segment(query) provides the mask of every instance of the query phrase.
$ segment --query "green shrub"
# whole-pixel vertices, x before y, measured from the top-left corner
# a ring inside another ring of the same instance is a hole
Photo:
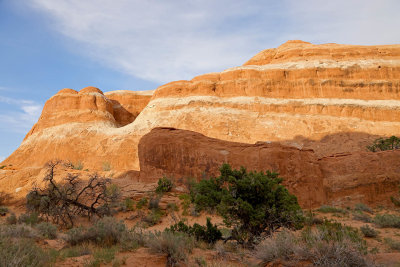
[[[159,207],[160,197],[158,196],[154,196],[156,197],[152,197],[149,202],[148,208],[151,209],[159,209]]]
[[[189,215],[188,211],[190,207],[191,203],[191,199],[190,195],[186,194],[181,194],[183,195],[179,195],[179,198],[182,202],[181,203],[183,211],[182,210],[182,215],[186,216]]]
[[[97,221],[92,227],[88,228],[79,227],[70,229],[67,233],[66,240],[70,245],[75,245],[90,242],[100,245],[105,246],[111,246],[120,243],[128,232],[125,225],[122,221],[118,221],[112,217],[104,217]]]
[[[196,240],[201,240],[206,242],[210,244],[214,244],[214,243],[222,238],[222,234],[221,232],[216,225],[213,225],[210,218],[207,218],[207,221],[206,226],[202,226],[196,223],[192,226],[189,226],[184,223],[186,222],[181,221],[176,224],[172,225],[171,227],[166,229],[166,231],[176,232],[180,232],[185,233],[196,238]]]
[[[357,211],[362,212],[374,213],[373,212],[373,211],[370,207],[363,203],[360,203],[356,204],[354,209]]]
[[[158,180],[158,185],[156,189],[156,192],[159,193],[163,193],[171,191],[171,190],[173,187],[173,182],[171,180],[164,176]]]
[[[368,223],[372,222],[372,217],[362,212],[357,212],[353,213],[353,219],[358,221],[362,221],[363,222]]]
[[[378,236],[379,232],[377,231],[373,228],[372,229],[369,225],[365,225],[361,227],[360,228],[361,232],[363,233],[364,237],[374,238]]]
[[[17,224],[13,225],[1,225],[0,228],[0,236],[4,237],[15,238],[21,238],[36,239],[40,237],[40,235],[37,230],[33,228],[29,225],[21,224]]]
[[[79,160],[77,162],[72,164],[72,168],[76,170],[82,170],[84,166],[82,162]]]
[[[395,250],[400,251],[400,241],[397,241],[390,238],[386,238],[384,239],[386,244],[388,244],[389,247],[393,250]]]
[[[80,244],[82,245],[73,246],[66,248],[61,251],[61,257],[64,258],[71,258],[83,256],[92,254],[92,252],[88,244]]]
[[[0,237],[0,266],[5,267],[15,267],[38,266],[50,266],[52,261],[52,260],[48,254],[38,247],[32,241],[28,240],[16,240],[14,241],[10,239]]]
[[[141,199],[137,202],[136,207],[136,208],[140,210],[141,209],[145,206],[147,205],[148,201],[149,200],[145,197]]]
[[[100,267],[102,263],[103,264],[111,263],[115,258],[115,254],[117,251],[118,250],[114,247],[110,248],[103,248],[96,250],[93,254],[93,259],[86,263],[85,266],[90,267]]]
[[[158,208],[154,209],[153,209],[142,219],[142,223],[143,221],[147,227],[153,226],[157,224],[161,221],[161,217],[163,216],[163,212]]]
[[[111,169],[111,164],[108,162],[103,162],[102,167],[103,171],[110,171]]]
[[[228,164],[223,164],[220,170],[221,175],[217,178],[212,178],[209,180],[203,180],[193,186],[191,193],[191,197],[196,206],[196,210],[209,209],[216,209],[220,215],[224,218],[224,222],[228,227],[232,227],[232,238],[243,244],[250,244],[259,236],[264,232],[271,233],[280,227],[285,227],[297,229],[301,228],[304,220],[301,209],[295,196],[289,193],[287,189],[282,185],[282,179],[278,177],[278,174],[268,171],[264,174],[263,172],[248,172],[243,167],[239,170],[232,170]]]
[[[57,227],[54,225],[50,223],[46,222],[43,222],[36,225],[36,229],[38,230],[42,237],[49,239],[55,239],[57,236]]]
[[[367,146],[367,149],[372,152],[381,151],[391,150],[400,149],[400,138],[399,138],[395,136],[391,136],[390,138],[385,138],[387,139],[381,138],[379,138],[375,140],[371,146]]]
[[[6,166],[7,165],[2,165],[1,167],[0,165],[0,169],[4,169]]]
[[[296,266],[297,261],[309,261],[314,266],[373,266],[365,256],[367,249],[365,242],[359,234],[357,230],[349,227],[345,227],[338,223],[324,221],[325,222],[315,228],[307,227],[303,230],[299,237],[290,232],[285,230],[261,241],[256,247],[256,257],[266,264],[278,259],[289,261],[288,266]]]
[[[32,213],[25,214],[27,213],[21,214],[18,218],[18,223],[23,223],[25,224],[34,225],[40,222],[41,221],[38,214],[39,213],[33,212]]]
[[[0,207],[0,216],[6,216],[6,215],[9,211],[7,207],[1,206]]]
[[[179,211],[179,207],[174,203],[168,203],[167,205],[167,209],[170,211],[175,211],[175,212]]]
[[[146,246],[149,247],[152,252],[166,254],[167,256],[167,266],[176,266],[180,262],[187,261],[187,254],[192,252],[194,245],[194,240],[186,234],[177,232],[166,231],[160,232],[150,233],[148,237],[146,242]]]
[[[134,204],[135,204],[133,200],[130,198],[125,198],[123,202],[120,203],[120,210],[124,212],[129,211],[133,211],[135,208]]]
[[[400,216],[399,216],[392,214],[381,214],[383,215],[377,214],[373,220],[374,224],[375,224],[379,227],[384,228],[400,228]]]
[[[10,225],[15,224],[16,224],[18,220],[15,214],[13,213],[11,213],[6,219],[6,223]]]
[[[318,210],[319,212],[326,213],[337,213],[346,214],[349,212],[344,209],[340,208],[338,208],[326,205],[321,206]]]

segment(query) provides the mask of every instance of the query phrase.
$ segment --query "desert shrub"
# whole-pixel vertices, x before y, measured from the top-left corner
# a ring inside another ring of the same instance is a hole
[[[73,246],[84,243],[89,242],[86,237],[86,228],[82,227],[76,227],[69,229],[66,233],[65,239],[67,242],[68,243]]]
[[[400,241],[397,241],[390,238],[385,238],[384,240],[387,245],[393,250],[395,250],[400,251]]]
[[[256,237],[260,236],[263,232],[271,233],[280,227],[286,227],[296,229],[302,228],[303,219],[302,212],[295,196],[289,193],[287,189],[282,185],[282,179],[278,177],[277,173],[267,171],[264,175],[264,172],[248,172],[243,167],[239,170],[232,170],[229,164],[223,164],[220,170],[220,176],[209,180],[203,180],[193,186],[191,193],[191,197],[198,210],[207,209],[216,209],[220,215],[224,218],[224,222],[228,227],[232,227],[232,239],[237,240],[241,244],[246,244],[251,245]]]
[[[182,210],[182,215],[187,216],[189,214],[188,211],[190,207],[191,203],[191,199],[190,195],[186,194],[183,194],[179,196],[179,198],[181,201],[182,208],[183,212]]]
[[[38,214],[39,213],[33,212],[29,213],[27,213],[21,214],[18,218],[18,223],[22,223],[32,225],[34,225],[40,222],[41,221]]]
[[[269,238],[265,239],[257,245],[255,256],[264,263],[268,263],[278,259],[290,261],[294,266],[296,261],[309,261],[315,266],[373,266],[365,256],[367,250],[365,242],[359,234],[357,230],[349,227],[345,227],[338,223],[333,223],[326,220],[323,224],[319,225],[315,228],[308,227],[303,230],[299,237],[286,230],[276,234]]]
[[[82,170],[84,166],[82,162],[79,160],[75,163],[72,163],[72,168],[76,170]]]
[[[16,224],[18,220],[15,214],[13,213],[11,213],[6,219],[6,223],[10,225],[15,224]]]
[[[14,241],[10,239],[0,237],[0,266],[5,267],[15,267],[38,266],[50,266],[51,262],[50,256],[37,246],[32,241],[28,240],[16,240]]]
[[[378,227],[385,228],[400,228],[400,216],[399,216],[392,214],[379,214],[374,217],[373,221]]]
[[[57,230],[58,230],[56,226],[50,223],[46,222],[43,222],[36,225],[36,228],[42,237],[49,239],[55,239],[57,236]]]
[[[93,259],[89,261],[85,264],[85,266],[90,267],[100,267],[102,263],[103,264],[111,263],[115,258],[115,254],[117,251],[118,250],[114,247],[110,248],[103,248],[96,250],[93,254]]]
[[[35,188],[27,194],[26,201],[28,211],[37,213],[44,217],[51,219],[56,224],[61,224],[65,226],[72,227],[76,216],[88,216],[90,218],[94,216],[102,217],[113,214],[113,206],[119,198],[120,194],[119,188],[115,185],[112,185],[110,179],[106,179],[95,174],[90,177],[87,181],[80,180],[78,175],[69,174],[63,179],[63,183],[56,183],[54,173],[56,166],[61,163],[57,161],[47,163],[48,171],[44,180],[46,184],[43,189]]]
[[[124,212],[129,211],[133,211],[135,209],[134,204],[135,204],[133,200],[130,198],[125,198],[123,202],[121,202],[120,206],[120,210]]]
[[[146,216],[142,218],[142,222],[144,222],[147,227],[153,226],[157,224],[161,221],[161,217],[163,216],[163,212],[158,208],[154,209],[152,209]]]
[[[381,151],[391,150],[400,149],[400,138],[395,136],[391,136],[390,138],[379,138],[374,141],[372,145],[368,146],[367,147],[368,150],[372,152]]]
[[[92,227],[88,228],[81,227],[73,228],[68,231],[65,239],[69,244],[74,246],[79,244],[91,242],[99,245],[106,246],[111,246],[120,243],[128,232],[126,229],[125,225],[122,221],[118,221],[112,217],[105,217],[98,220]]]
[[[362,233],[364,236],[365,237],[374,238],[378,236],[379,232],[373,228],[372,228],[368,225],[363,225],[365,226],[360,227],[360,229]]]
[[[61,258],[71,258],[83,256],[92,254],[92,251],[88,244],[83,244],[79,245],[73,246],[63,249],[61,252]]]
[[[6,215],[9,211],[7,207],[1,206],[0,207],[0,216],[6,216]]]
[[[255,254],[256,258],[261,259],[263,263],[267,263],[272,261],[276,259],[282,259],[287,260],[292,257],[296,250],[297,241],[293,233],[285,229],[285,230],[276,234],[272,237],[264,240],[256,246],[255,250]]]
[[[363,203],[358,203],[354,206],[356,207],[354,208],[356,211],[363,212],[373,213],[373,211],[370,207]]]
[[[191,236],[193,236],[198,240],[204,241],[210,244],[214,244],[214,243],[222,238],[222,232],[218,229],[217,225],[213,225],[210,218],[207,218],[206,226],[202,226],[196,223],[192,226],[188,226],[184,221],[181,221],[176,224],[172,225],[171,227],[166,229],[166,231],[176,232],[180,232],[185,233]]]
[[[149,200],[145,197],[143,198],[142,198],[137,202],[136,207],[136,208],[140,210],[141,209],[145,206],[147,205],[148,201]]]
[[[5,205],[5,204],[7,201],[7,200],[11,199],[11,195],[7,193],[0,191],[0,206]]]
[[[103,161],[102,166],[103,171],[110,171],[111,169],[111,164],[108,162],[104,162]]]
[[[5,165],[1,165],[0,168],[0,170],[5,168],[7,166]]]
[[[158,180],[158,185],[156,189],[156,192],[159,193],[163,193],[171,191],[171,190],[173,187],[173,182],[168,178],[164,176]]]
[[[170,211],[177,211],[175,212],[179,211],[179,207],[175,204],[177,203],[168,203],[167,205],[167,209]]]
[[[159,196],[154,196],[156,197],[152,197],[149,201],[148,208],[151,209],[159,209],[160,196],[159,198]]]
[[[29,225],[21,224],[17,224],[13,225],[2,225],[0,228],[0,237],[21,238],[36,239],[40,237],[40,235],[37,230],[33,228]]]
[[[150,233],[148,237],[146,242],[146,246],[149,247],[152,252],[156,253],[167,254],[167,266],[176,266],[180,262],[187,260],[187,254],[192,252],[194,245],[194,241],[191,237],[186,234],[178,232],[165,231],[161,232]]]
[[[337,213],[346,214],[349,212],[344,209],[340,208],[338,208],[326,205],[321,206],[318,210],[319,212],[326,213]]]
[[[372,222],[372,217],[362,212],[354,212],[353,215],[353,219],[358,221],[362,221],[363,222],[368,223]]]
[[[102,245],[109,246],[114,245],[120,242],[127,231],[125,225],[122,221],[118,221],[112,217],[105,217],[98,220],[93,226],[88,229],[87,233],[88,235],[88,239],[95,243]]]

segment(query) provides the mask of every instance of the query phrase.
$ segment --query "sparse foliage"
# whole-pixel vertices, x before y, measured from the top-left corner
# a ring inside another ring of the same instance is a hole
[[[69,226],[73,226],[75,216],[88,216],[90,218],[95,215],[101,217],[112,214],[112,205],[118,200],[120,192],[118,188],[112,184],[110,179],[106,179],[95,174],[90,177],[88,181],[79,180],[79,175],[69,174],[63,179],[63,183],[56,182],[54,174],[56,166],[61,162],[53,161],[47,164],[48,172],[44,180],[46,184],[44,188],[35,188],[29,192],[26,198],[28,211],[32,212],[36,212],[47,219],[51,219],[54,223]]]
[[[369,225],[365,225],[361,227],[360,228],[361,231],[365,237],[374,238],[378,236],[379,232],[373,228],[372,229]]]
[[[386,138],[379,138],[375,140],[371,146],[367,146],[367,149],[372,152],[382,151],[391,150],[400,149],[400,138],[395,136],[391,136],[391,137],[384,139]]]
[[[196,238],[196,240],[201,240],[211,244],[215,244],[214,243],[222,238],[222,234],[220,230],[218,229],[217,225],[213,225],[210,218],[207,218],[207,221],[206,226],[202,226],[196,223],[192,226],[188,226],[184,221],[181,221],[176,224],[172,225],[171,227],[166,229],[166,231],[177,232],[185,233]]]
[[[168,178],[164,176],[158,180],[158,187],[157,185],[156,192],[159,193],[165,193],[171,191],[171,190],[173,187],[173,182]]]

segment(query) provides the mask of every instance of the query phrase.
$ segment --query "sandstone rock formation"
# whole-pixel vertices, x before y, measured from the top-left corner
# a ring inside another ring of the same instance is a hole
[[[189,81],[177,81],[161,86],[154,91],[146,92],[117,91],[105,93],[94,87],[87,87],[78,92],[71,89],[63,89],[47,101],[40,118],[17,150],[1,164],[12,165],[13,170],[6,169],[0,172],[0,187],[11,188],[30,186],[20,177],[28,172],[32,175],[38,174],[44,163],[51,159],[58,158],[74,162],[81,161],[91,171],[101,170],[105,162],[115,171],[139,171],[138,145],[140,138],[156,127],[171,127],[195,131],[209,137],[228,141],[252,144],[259,142],[278,142],[286,147],[303,150],[298,156],[313,150],[313,156],[322,161],[331,155],[339,153],[361,153],[369,143],[379,136],[400,135],[400,45],[362,46],[331,44],[316,45],[300,41],[290,41],[277,48],[264,50],[256,55],[242,66],[228,69],[219,73],[210,73],[196,77]],[[322,180],[333,185],[336,178]],[[339,179],[350,179],[346,174]]]
[[[284,179],[284,183],[298,198],[300,204],[304,207],[317,207],[325,203],[340,205],[346,204],[365,203],[372,204],[387,203],[391,195],[397,194],[400,177],[400,151],[370,152],[356,152],[319,158],[313,150],[307,149],[300,149],[275,143],[259,142],[255,144],[236,143],[207,137],[195,132],[170,128],[155,128],[141,139],[139,146],[139,153],[141,176],[148,177],[161,177],[165,175],[178,180],[193,177],[206,178],[219,175],[219,168],[225,161],[235,168],[245,167],[249,170],[255,170],[259,171],[272,170],[278,172]]]

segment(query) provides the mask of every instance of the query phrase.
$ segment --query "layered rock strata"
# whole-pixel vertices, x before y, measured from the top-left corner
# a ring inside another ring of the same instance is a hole
[[[191,177],[206,178],[219,175],[219,167],[224,163],[229,163],[232,167],[237,168],[244,166],[249,170],[265,171],[269,170],[277,172],[284,178],[284,183],[292,193],[297,196],[300,204],[304,207],[317,207],[322,204],[347,205],[358,203],[366,203],[375,205],[389,202],[391,195],[397,194],[400,177],[400,151],[370,152],[357,152],[333,155],[328,157],[319,158],[313,150],[307,149],[300,149],[275,143],[259,142],[255,144],[236,143],[207,137],[195,132],[170,128],[156,128],[143,137],[139,143],[140,175],[144,177],[159,177],[166,176],[171,177],[177,181]]]

